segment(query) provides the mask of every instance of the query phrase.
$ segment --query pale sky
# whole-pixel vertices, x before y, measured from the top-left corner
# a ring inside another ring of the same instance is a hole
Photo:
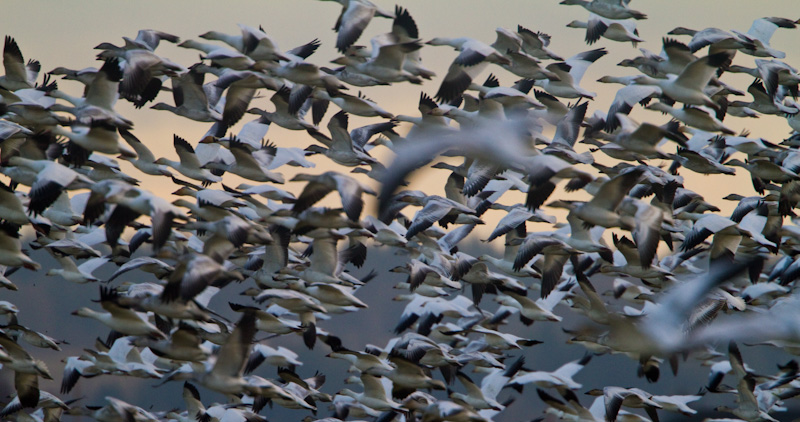
[[[309,60],[321,66],[333,66],[328,62],[337,57],[333,27],[340,10],[338,3],[312,0],[234,1],[224,3],[190,0],[159,1],[142,0],[127,2],[105,1],[13,1],[14,16],[5,15],[3,28],[6,34],[16,38],[26,60],[30,58],[40,59],[44,72],[60,66],[78,69],[98,65],[93,47],[101,42],[122,43],[121,36],[134,37],[139,29],[156,29],[180,36],[182,40],[195,38],[209,29],[238,34],[237,23],[263,27],[285,50],[319,37],[323,45]],[[581,85],[600,94],[590,106],[588,115],[597,109],[606,111],[618,85],[606,85],[595,82],[602,75],[632,75],[636,70],[615,66],[622,59],[635,57],[640,52],[630,45],[602,39],[590,47],[584,43],[584,30],[565,27],[572,20],[586,20],[589,13],[580,7],[559,5],[559,0],[517,0],[496,2],[473,0],[402,1],[415,19],[423,41],[439,36],[451,37],[468,36],[490,43],[494,41],[496,27],[515,29],[517,24],[550,34],[552,38],[551,49],[565,57],[593,48],[605,47],[611,52],[589,68]],[[656,52],[661,50],[661,37],[677,25],[701,30],[709,26],[746,31],[754,19],[767,16],[795,17],[786,13],[798,10],[796,0],[756,2],[750,0],[662,1],[636,0],[630,6],[647,14],[649,19],[637,22],[640,34],[646,41],[638,46]],[[134,133],[160,156],[175,156],[171,142],[173,131],[195,144],[208,129],[209,124],[192,122],[163,111],[137,110],[121,100],[117,110],[135,122]],[[435,94],[440,82],[437,78],[421,86],[409,85],[365,88],[364,92],[392,113],[415,115],[420,91]],[[749,129],[753,134],[778,142],[788,136],[789,129],[782,117],[765,115],[759,119],[729,119],[725,122],[735,130]],[[423,63],[442,77],[456,53],[449,47],[425,46],[422,51]],[[772,40],[772,46],[787,53],[787,62],[797,68],[799,30],[781,30],[776,32]],[[703,195],[714,195],[720,182],[727,184],[734,180],[750,194],[749,180],[744,171],[734,177],[703,177],[692,187]],[[303,132],[291,132],[273,125],[267,137],[280,146],[306,146],[314,142]],[[163,43],[156,52],[188,67],[198,60],[198,52]],[[358,44],[367,44],[373,35],[390,31],[391,20],[375,18],[359,40]],[[507,86],[518,78],[493,65],[477,79],[481,83],[491,71]],[[635,110],[633,119],[663,123],[669,119],[654,112]],[[744,90],[752,81],[752,77],[726,74],[722,80]],[[76,94],[83,88],[75,81],[60,82],[60,89]],[[272,109],[266,92],[265,97],[254,100],[251,106]],[[735,63],[752,67],[753,58],[739,53]],[[352,118],[351,125],[374,123],[376,119]],[[375,0],[384,9],[393,9],[395,2]],[[162,93],[157,101],[173,102],[169,93]],[[677,38],[688,43],[688,36]]]

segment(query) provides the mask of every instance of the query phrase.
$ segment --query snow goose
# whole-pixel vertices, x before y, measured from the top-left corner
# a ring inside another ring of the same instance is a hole
[[[546,298],[558,283],[561,278],[564,265],[571,255],[578,252],[572,248],[565,242],[554,237],[547,236],[540,233],[533,233],[524,238],[516,239],[514,242],[521,245],[514,260],[514,270],[518,271],[523,268],[537,255],[544,255],[544,262],[540,265],[542,276],[541,293],[541,297]]]
[[[114,210],[105,222],[106,241],[112,246],[116,246],[119,238],[126,226],[132,222],[141,215],[149,215],[152,221],[153,229],[154,245],[156,249],[164,245],[170,234],[172,221],[176,218],[186,219],[185,214],[178,208],[148,191],[134,187],[118,180],[107,180],[94,186],[86,207],[84,211],[84,220],[87,224],[91,224],[104,214],[107,203],[116,204]]]
[[[514,240],[520,237],[516,230],[511,230],[506,234],[503,258],[498,258],[485,254],[479,256],[478,260],[490,263],[502,272],[510,276],[517,277],[541,277],[538,271],[529,265],[524,266],[518,270],[514,270],[514,262],[520,245]],[[524,210],[524,207],[518,207],[519,210]]]
[[[558,399],[552,396],[541,389],[537,388],[537,393],[539,397],[548,407],[544,412],[550,414],[562,419],[577,420],[591,422],[599,422],[605,420],[603,405],[603,399],[598,396],[589,410],[582,405],[573,391],[566,389],[559,390],[564,401]]]
[[[81,308],[71,313],[74,315],[95,319],[114,330],[127,335],[133,335],[150,336],[159,339],[163,339],[167,336],[154,325],[146,320],[142,315],[127,307],[121,306],[119,302],[120,296],[115,290],[101,286],[100,289],[100,301],[101,305],[106,312],[98,312],[86,307]]]
[[[358,40],[364,30],[375,15],[386,18],[396,18],[392,12],[383,10],[368,0],[327,0],[330,1],[336,1],[342,5],[342,10],[333,29],[338,33],[337,37],[336,46],[337,50],[343,53]]]
[[[537,80],[535,84],[542,87],[545,91],[555,96],[565,98],[578,98],[582,97],[593,98],[597,95],[580,87],[580,81],[588,67],[597,60],[607,54],[606,49],[602,48],[579,53],[569,58],[565,61],[548,65],[546,69],[552,72],[557,76],[559,80],[553,80],[547,79],[541,80]]]
[[[724,51],[696,59],[686,66],[677,77],[671,76],[667,79],[655,79],[648,76],[640,76],[634,79],[635,84],[646,85],[654,85],[659,87],[665,96],[688,105],[706,105],[718,111],[719,105],[704,93],[704,89],[719,68],[724,68],[730,64],[734,53]]]
[[[242,376],[243,371],[252,348],[252,341],[256,332],[255,315],[251,312],[245,312],[239,320],[234,328],[217,352],[215,361],[210,370],[201,374],[195,374],[199,383],[210,389],[223,394],[238,394],[245,393],[252,394],[259,391],[248,383]]]
[[[34,407],[39,403],[40,393],[38,386],[38,377],[42,376],[46,379],[53,379],[43,361],[35,359],[10,337],[4,332],[0,330],[0,346],[2,346],[5,352],[3,361],[3,365],[13,370],[15,374],[15,379],[14,383],[18,398],[23,408]]]
[[[593,176],[553,154],[539,154],[527,158],[525,165],[528,172],[529,187],[527,193],[525,205],[531,210],[535,210],[541,206],[547,200],[554,190],[558,181],[562,179],[571,179],[566,188],[567,191],[571,191],[581,188],[593,180]]]
[[[533,384],[541,388],[557,388],[560,392],[568,389],[573,390],[581,389],[582,385],[574,381],[573,377],[585,367],[591,359],[591,355],[587,355],[581,359],[569,362],[551,372],[541,371],[533,371],[529,372],[524,369],[509,380],[509,386],[524,386],[528,384]]]
[[[660,88],[653,86],[647,86],[632,84],[628,84],[618,90],[611,105],[608,110],[605,125],[605,131],[610,134],[619,127],[619,121],[617,117],[617,113],[628,115],[637,104],[641,104],[648,101],[655,96],[660,95]],[[605,82],[603,79],[608,77],[603,77],[599,82]]]
[[[389,353],[389,361],[395,366],[385,377],[392,381],[392,397],[404,397],[418,389],[429,389],[446,390],[445,383],[439,380],[432,379],[420,365],[399,355]]]
[[[768,57],[783,58],[787,55],[784,52],[776,50],[770,47],[769,42],[775,31],[780,28],[796,28],[798,21],[777,17],[765,17],[754,20],[749,30],[745,33],[735,30],[731,30],[747,47],[741,50],[747,54],[759,57]]]
[[[205,165],[206,168],[214,170],[223,170],[237,175],[245,179],[260,182],[284,183],[284,177],[279,173],[269,171],[268,168],[275,157],[277,149],[274,145],[265,145],[254,150],[249,144],[242,142],[235,136],[226,141],[228,147],[235,159],[235,164],[230,165],[222,163],[210,162]],[[206,137],[200,143],[212,143],[216,142],[214,138],[210,137]]]
[[[175,161],[162,157],[155,161],[156,164],[170,166],[185,176],[192,179],[200,181],[205,185],[221,181],[221,177],[214,175],[208,170],[202,168],[193,148],[187,141],[177,135],[174,135],[174,147],[179,157],[179,161]]]
[[[291,181],[306,181],[308,182],[303,191],[297,199],[292,209],[294,213],[299,214],[310,207],[329,193],[335,190],[339,193],[345,213],[350,220],[354,221],[358,221],[363,207],[363,200],[361,197],[364,192],[375,195],[372,190],[351,177],[337,173],[332,171],[328,171],[320,175],[298,174]]]
[[[263,60],[268,61],[289,60],[279,49],[273,39],[266,34],[263,30],[250,27],[242,24],[238,24],[241,31],[242,36],[235,36],[221,33],[217,31],[209,31],[199,36],[205,39],[222,41],[253,59],[257,61]]]
[[[517,34],[520,38],[522,42],[522,51],[532,57],[539,59],[550,59],[562,61],[563,59],[548,48],[551,39],[550,35],[544,33],[540,31],[535,32],[518,24],[517,30]]]
[[[748,87],[747,92],[752,95],[753,100],[749,102],[739,101],[731,101],[728,106],[741,107],[745,107],[763,114],[771,114],[775,115],[786,114],[788,119],[789,117],[797,114],[800,108],[796,103],[793,104],[787,100],[786,104],[780,101],[779,102],[777,97],[771,97],[765,88],[761,80],[757,79]]]
[[[405,56],[418,50],[423,46],[417,41],[402,42],[404,43],[376,45],[373,48],[373,55],[365,61],[355,59],[349,56],[344,56],[332,61],[332,63],[347,66],[352,72],[359,73],[372,77],[382,82],[389,83],[406,81],[417,84],[421,84],[422,79],[404,69]]]
[[[317,129],[315,125],[307,122],[303,119],[307,110],[307,107],[300,107],[297,112],[291,112],[289,108],[290,100],[290,88],[283,86],[269,99],[275,107],[275,112],[269,112],[256,108],[249,109],[247,113],[257,114],[278,125],[289,130],[298,130]]]
[[[71,96],[59,90],[49,91],[48,96],[63,99],[73,104],[74,108],[66,111],[73,113],[81,124],[89,124],[95,120],[106,120],[119,127],[127,127],[132,126],[132,122],[114,111],[114,106],[119,96],[118,91],[119,82],[122,78],[122,71],[117,58],[106,60],[103,66],[93,74],[93,78],[86,87],[84,97],[79,98]]]
[[[186,324],[180,324],[176,330],[172,331],[168,340],[154,340],[149,338],[141,337],[133,339],[132,343],[139,347],[146,347],[159,357],[163,357],[174,360],[189,362],[201,362],[206,360],[211,354],[211,348],[204,344],[199,336],[198,330]]]
[[[178,45],[179,47],[198,50],[204,52],[206,56],[200,56],[204,59],[211,61],[212,66],[222,67],[239,71],[251,69],[256,65],[256,62],[248,56],[238,51],[212,44],[204,43],[194,40],[186,40]]]
[[[209,256],[203,253],[188,252],[183,255],[179,263],[171,274],[160,296],[162,302],[166,304],[173,302],[186,303],[193,299],[215,283],[222,283],[235,279],[240,281],[244,279],[240,273],[227,267],[224,262],[224,254],[209,252]]]
[[[424,207],[416,213],[405,235],[406,239],[410,239],[416,234],[424,231],[431,226],[434,222],[439,221],[452,214],[458,215],[463,213],[470,214],[475,214],[475,210],[465,205],[450,199],[435,195],[426,195],[418,191],[411,191],[399,195],[398,201],[408,202],[414,204],[422,205]]]
[[[28,210],[35,215],[40,214],[58,198],[64,190],[86,188],[94,184],[92,180],[63,165],[56,162],[45,160],[34,160],[18,156],[13,156],[8,161],[9,165],[22,167],[36,172],[36,178],[31,187]]]
[[[476,410],[490,409],[497,410],[502,410],[503,406],[494,399],[486,397],[481,390],[467,375],[460,371],[458,371],[456,376],[463,386],[465,387],[466,393],[451,392],[448,396],[457,403],[462,403]]]
[[[523,50],[523,35],[512,32],[503,28],[496,28],[497,37],[496,40],[491,46],[499,53],[511,61],[507,64],[500,64],[500,66],[512,73],[523,78],[530,79],[558,79],[555,75],[539,66],[540,61]],[[539,38],[531,38],[534,36],[525,36],[529,41],[526,47],[532,49],[530,42],[534,39],[538,40]]]
[[[643,169],[636,167],[622,173],[603,184],[590,201],[582,204],[570,212],[591,226],[596,225],[607,227],[621,227],[625,229],[631,229],[634,225],[630,219],[617,213],[616,211],[631,188],[636,185],[644,173]]]
[[[626,388],[610,386],[605,386],[602,391],[598,390],[591,390],[586,394],[598,396],[601,395],[604,397],[606,421],[615,422],[622,406],[636,408],[644,408],[649,416],[654,420],[657,420],[656,409],[660,409],[662,406],[651,399],[652,395],[638,388]]]
[[[448,71],[435,97],[442,101],[449,102],[459,97],[469,86],[473,79],[487,67],[489,62],[500,64],[511,64],[511,61],[489,45],[474,39],[465,37],[457,38],[436,37],[425,44],[437,46],[450,46],[460,52],[449,67]]]
[[[543,301],[537,300],[535,301],[525,296],[520,295],[511,291],[507,291],[502,294],[498,294],[494,300],[504,306],[514,308],[519,311],[521,321],[525,324],[531,324],[535,321],[560,321],[563,319],[556,315],[545,305]]]
[[[479,105],[479,111],[484,110],[488,103],[485,100],[495,101],[503,105],[505,110],[512,111],[519,109],[535,108],[540,109],[546,108],[541,103],[521,91],[515,87],[503,87],[499,86],[499,82],[495,76],[490,74],[487,80],[483,85],[471,84],[468,89],[472,89],[476,90],[480,93],[481,101]]]
[[[4,222],[11,223],[21,226],[28,223],[28,218],[23,205],[22,201],[9,186],[1,182],[0,183],[0,215]]]
[[[299,85],[316,87],[335,92],[348,89],[344,84],[334,76],[323,71],[317,66],[309,62],[303,61],[298,58],[290,61],[277,63],[260,61],[252,69],[257,71],[262,70],[275,77],[285,79]]]
[[[314,239],[311,245],[312,250],[310,266],[295,274],[307,283],[339,284],[343,282],[339,277],[342,272],[344,264],[340,262],[339,253],[337,249],[337,245],[340,240],[344,239],[344,236],[333,230],[317,229],[306,234]],[[322,299],[308,290],[309,286],[305,286],[301,283],[296,283],[290,282],[289,287],[295,290],[308,294],[322,301]],[[319,293],[323,293],[320,288],[315,288],[314,292]],[[330,295],[340,295],[339,292],[330,291]]]
[[[668,114],[687,125],[702,130],[710,132],[721,132],[725,134],[732,135],[736,133],[724,125],[720,120],[701,109],[689,106],[679,109],[672,107],[661,102],[647,105],[647,109],[657,110]]]
[[[35,60],[29,61],[28,65],[26,66],[22,53],[15,39],[7,35],[4,40],[3,61],[5,75],[0,77],[0,87],[12,92],[22,89],[34,88],[34,83],[40,69],[40,63]]]
[[[689,46],[672,38],[663,37],[662,40],[662,48],[659,55],[655,55],[646,50],[642,49],[644,56],[634,59],[634,62],[639,62],[637,67],[641,70],[642,67],[652,66],[651,70],[642,72],[649,75],[662,78],[668,75],[679,75],[687,65],[697,59],[693,52]],[[622,65],[627,65],[627,61],[619,64]]]
[[[394,115],[385,110],[373,101],[365,97],[359,92],[358,96],[341,93],[333,95],[329,92],[324,90],[316,89],[312,94],[314,99],[325,101],[329,101],[335,104],[341,109],[347,113],[365,117],[381,117],[391,119]]]
[[[222,115],[210,106],[203,84],[205,74],[198,71],[194,66],[186,72],[171,77],[174,106],[166,103],[160,102],[150,107],[157,110],[166,110],[189,119],[200,122],[213,122],[222,120]]]
[[[348,116],[346,112],[342,110],[332,117],[328,124],[328,129],[331,134],[331,138],[328,138],[324,135],[309,129],[309,132],[314,138],[325,144],[329,148],[307,148],[307,150],[324,153],[328,158],[341,165],[350,167],[354,167],[362,164],[375,162],[377,161],[364,151],[362,146],[366,143],[366,139],[357,151],[355,148],[354,141],[348,131]]]
[[[250,307],[233,303],[228,303],[231,309],[238,312],[250,311],[255,313],[256,319],[256,326],[258,330],[273,334],[288,334],[293,332],[297,332],[303,330],[299,321],[283,318],[274,314],[254,307]]]
[[[302,362],[298,360],[298,355],[291,350],[279,345],[277,349],[261,343],[256,343],[254,346],[244,370],[246,374],[251,372],[264,362],[270,365],[280,368],[303,366]]]
[[[57,259],[63,268],[56,268],[48,270],[46,276],[60,276],[69,281],[80,284],[99,281],[99,279],[92,275],[92,272],[109,261],[109,258],[94,258],[87,261],[78,266],[71,257],[61,255],[51,249],[47,250]]]
[[[730,166],[737,166],[748,170],[754,182],[754,188],[761,194],[765,187],[763,182],[768,181],[783,183],[799,179],[800,177],[793,169],[787,168],[767,158],[757,158],[759,157],[743,161],[737,159],[729,160],[726,164]]]
[[[135,156],[125,155],[118,157],[130,162],[134,167],[146,174],[158,176],[167,176],[171,177],[172,173],[168,170],[166,165],[160,164],[156,164],[156,159],[153,153],[137,138],[130,132],[124,129],[120,129],[119,132],[122,137],[131,147],[135,152]]]
[[[375,354],[350,350],[343,346],[340,338],[333,336],[328,336],[325,340],[326,344],[331,348],[331,352],[328,357],[344,360],[361,373],[376,376],[381,376],[387,374],[394,369],[394,365],[389,362],[385,358]]]
[[[627,152],[632,152],[649,158],[656,157],[665,157],[667,156],[657,147],[665,137],[685,147],[685,137],[675,131],[677,124],[668,123],[663,126],[657,126],[646,122],[639,125],[622,113],[617,113],[617,119],[621,125],[621,129],[609,138],[613,143],[621,147]]]
[[[647,15],[641,12],[628,8],[629,1],[621,0],[563,0],[559,4],[570,5],[578,5],[593,13],[609,19],[626,19],[633,18],[638,20],[647,19]]]
[[[785,86],[791,91],[796,92],[798,83],[800,83],[800,76],[795,68],[779,60],[773,60],[755,59],[756,67],[750,68],[738,65],[731,65],[728,70],[730,73],[744,73],[763,80],[767,91],[770,96],[774,98],[777,93],[779,86]]]
[[[416,23],[406,8],[395,5],[394,18],[391,32],[374,37],[371,41],[373,48],[385,42],[394,43],[405,43],[419,38],[419,32]],[[422,65],[419,49],[405,54],[402,69],[417,77],[429,80],[437,74]]]
[[[374,410],[383,411],[388,411],[393,410],[399,412],[404,412],[405,410],[399,403],[395,402],[388,398],[387,393],[380,378],[363,372],[360,377],[362,383],[364,387],[364,393],[357,393],[347,388],[340,390],[338,394],[352,397],[360,403]]]
[[[43,415],[46,413],[48,415],[45,419],[54,415],[62,415],[64,411],[69,409],[68,405],[60,399],[52,394],[40,389],[38,398],[39,402],[34,407],[39,408],[38,412],[34,412],[30,417],[29,422],[39,422],[44,420],[37,417],[37,413]],[[18,395],[6,405],[0,412],[0,417],[4,418],[16,414],[17,421],[29,421],[20,415],[26,415],[23,411],[23,406]]]
[[[710,54],[719,52],[725,50],[737,50],[747,48],[754,48],[753,44],[746,44],[745,41],[730,32],[717,28],[710,27],[699,31],[683,27],[677,27],[667,33],[670,35],[689,35],[693,37],[688,44],[691,52],[695,52],[706,46],[710,46],[708,50]]]
[[[645,41],[639,35],[636,25],[633,21],[625,20],[608,19],[591,13],[588,22],[575,20],[566,25],[569,27],[586,29],[585,41],[589,45],[593,44],[602,37],[619,42],[631,42],[634,48],[640,42]]]
[[[317,334],[315,313],[318,312],[323,314],[327,313],[327,309],[316,299],[304,293],[295,290],[270,288],[256,294],[254,301],[261,303],[267,301],[298,315],[304,328],[303,337],[304,343],[309,349],[313,349],[316,341]]]
[[[677,152],[673,157],[675,162],[697,173],[706,174],[735,174],[735,169],[723,165],[721,161],[724,161],[725,155],[715,157],[705,150],[695,151],[684,148],[679,148]]]
[[[516,292],[520,294],[525,294],[527,287],[515,278],[506,276],[489,270],[488,266],[485,262],[479,261],[475,262],[474,258],[468,257],[465,266],[469,265],[469,269],[459,277],[461,281],[469,284],[472,292],[472,300],[476,307],[479,305],[481,299],[485,292],[498,290]]]
[[[118,58],[124,62],[123,77],[120,83],[120,94],[125,98],[134,103],[135,107],[141,107],[146,103],[154,99],[161,89],[161,77],[170,73],[185,71],[182,66],[159,56],[150,50],[134,44],[127,45],[121,48],[103,42],[95,48],[103,50],[97,57],[103,59]]]
[[[368,75],[356,72],[352,69],[346,66],[340,66],[340,67],[333,69],[326,67],[321,67],[320,70],[329,74],[346,84],[361,87],[384,85],[390,85],[390,84]]]
[[[100,407],[87,407],[85,414],[97,420],[115,421],[123,421],[127,419],[132,419],[136,421],[147,422],[157,422],[159,419],[151,413],[141,408],[107,395],[105,399],[110,404]]]
[[[120,154],[124,156],[136,157],[136,153],[126,145],[120,143],[116,127],[102,121],[95,121],[90,125],[86,126],[76,123],[72,125],[71,130],[67,130],[57,126],[52,129],[53,134],[63,136],[67,138],[76,145],[90,152],[98,152],[106,154]]]

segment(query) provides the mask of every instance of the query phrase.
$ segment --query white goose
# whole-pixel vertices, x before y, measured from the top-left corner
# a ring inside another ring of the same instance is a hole
[[[593,98],[597,95],[592,92],[587,91],[580,86],[580,82],[588,67],[597,60],[607,54],[606,49],[602,48],[579,53],[569,58],[565,61],[548,65],[546,69],[554,73],[558,78],[558,80],[545,79],[536,81],[535,84],[542,87],[545,91],[557,97],[568,98],[578,98],[582,97]]]
[[[101,296],[100,300],[102,308],[107,312],[98,312],[86,307],[81,308],[71,313],[74,315],[91,318],[100,322],[114,330],[127,335],[132,335],[151,336],[155,338],[163,339],[167,336],[144,317],[131,309],[120,305],[119,302],[119,294],[112,289],[101,286],[100,290]]]
[[[724,51],[696,59],[685,67],[677,77],[669,75],[667,79],[656,79],[642,75],[634,79],[635,84],[646,85],[654,85],[659,87],[665,96],[688,105],[705,105],[717,110],[720,106],[703,91],[717,70],[729,65],[734,53]]]
[[[155,161],[156,164],[170,166],[185,176],[202,182],[208,184],[222,181],[221,177],[214,175],[208,170],[202,168],[193,148],[187,141],[177,135],[174,135],[174,146],[179,158],[179,162],[162,157]]]

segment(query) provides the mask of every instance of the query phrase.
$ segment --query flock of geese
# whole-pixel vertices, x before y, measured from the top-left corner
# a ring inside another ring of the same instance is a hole
[[[327,67],[313,63],[318,39],[283,51],[263,29],[241,25],[238,33],[210,31],[191,39],[146,29],[121,44],[98,44],[98,68],[54,69],[40,78],[41,63],[25,57],[13,36],[5,37],[0,94],[0,265],[4,265],[0,362],[6,375],[13,373],[16,395],[1,399],[0,420],[47,421],[84,417],[106,422],[183,421],[267,421],[272,405],[294,410],[297,420],[502,421],[504,408],[542,400],[549,418],[574,421],[656,421],[668,411],[690,417],[712,395],[729,397],[733,406],[717,408],[727,420],[776,421],[800,390],[800,373],[795,359],[765,375],[744,364],[740,344],[760,344],[800,354],[800,302],[792,290],[800,274],[800,230],[793,220],[800,197],[800,74],[770,42],[773,32],[793,30],[799,21],[778,17],[757,18],[748,31],[678,27],[663,37],[663,51],[636,50],[618,66],[634,68],[599,80],[619,87],[608,111],[591,108],[595,95],[581,78],[613,46],[642,43],[635,26],[648,16],[629,7],[629,0],[562,0],[585,19],[567,25],[585,30],[587,50],[568,57],[550,49],[551,36],[526,27],[498,28],[493,43],[465,37],[423,39],[408,9],[383,9],[366,0],[336,0],[342,7],[334,27],[339,58]],[[28,246],[48,251],[60,265],[46,274],[69,283],[97,283],[97,294],[77,304],[72,318],[89,318],[85,326],[103,338],[77,356],[64,357],[60,394],[40,387],[39,378],[54,379],[53,369],[37,358],[37,348],[61,349],[60,342],[23,323],[36,304],[14,302],[14,289],[26,290],[25,270],[42,270],[22,245],[22,236],[35,236]],[[343,334],[358,327],[337,325],[337,315],[370,307],[358,294],[363,285],[386,282],[374,272],[359,278],[350,270],[371,267],[377,248],[397,254],[408,280],[396,286],[405,305],[387,345],[345,344]],[[575,376],[598,354],[623,354],[638,363],[640,376],[656,383],[662,363],[678,376],[680,361],[697,360],[708,367],[710,381],[695,395],[655,395],[638,388],[604,385],[587,393],[597,398],[589,407]],[[183,395],[172,409],[157,409],[108,396],[103,403],[82,403],[71,391],[86,378],[126,376],[183,384]],[[177,161],[158,157],[137,137],[134,122],[114,110],[119,100],[209,124],[202,140],[172,135]],[[514,355],[549,339],[532,338],[530,324],[553,324],[570,315],[570,348],[584,348],[587,356],[548,373]],[[292,337],[350,366],[349,389],[327,390],[324,376],[282,341]],[[690,188],[697,174],[731,175],[749,173],[757,196],[744,196],[750,187],[720,184],[720,195],[739,204],[729,217]],[[394,85],[419,95],[419,113],[395,114],[366,97],[370,86]],[[731,131],[726,121],[757,117],[794,132],[784,140]],[[504,250],[475,257],[458,249],[489,216],[500,221],[485,241]],[[448,69],[431,70],[420,61],[421,48],[458,51]],[[303,146],[265,138],[271,125],[309,134]],[[164,43],[200,51],[199,63],[178,63],[166,57]],[[137,179],[143,174],[175,187],[174,198],[160,197]],[[443,189],[444,196],[409,189],[407,179],[426,168],[425,190]],[[754,81],[744,89],[725,82],[730,73],[746,74]],[[244,295],[221,306],[211,300],[223,289]],[[367,25],[387,30],[366,43],[360,38]],[[223,393],[228,401],[211,404],[201,392]],[[516,76],[514,86],[502,86],[494,72]],[[83,96],[70,96],[59,87],[82,86]],[[370,125],[353,128],[349,117],[370,118]],[[92,273],[103,266],[116,271],[103,280]],[[634,109],[649,120],[639,123],[629,116]],[[317,203],[330,194],[333,209]],[[364,201],[375,195],[376,212]]]

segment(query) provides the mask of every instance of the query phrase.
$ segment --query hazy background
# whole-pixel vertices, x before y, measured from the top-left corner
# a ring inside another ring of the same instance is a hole
[[[306,0],[278,1],[143,1],[129,2],[91,1],[56,2],[48,1],[7,1],[0,21],[5,34],[15,37],[26,59],[39,59],[45,72],[59,66],[79,69],[98,65],[93,47],[102,42],[122,43],[121,36],[134,37],[139,29],[156,29],[190,39],[210,30],[238,33],[237,23],[263,27],[285,50],[319,37],[323,46],[308,60],[323,66],[337,56],[332,28],[341,7],[336,3]],[[640,54],[634,47],[602,39],[590,48],[583,42],[585,30],[565,28],[572,19],[586,20],[589,13],[577,6],[559,6],[557,0],[501,1],[415,0],[402,2],[416,20],[423,41],[438,36],[470,36],[491,44],[497,27],[515,29],[517,24],[552,35],[551,48],[565,58],[587,49],[607,47],[610,52],[587,71],[582,86],[599,94],[588,111],[606,110],[619,86],[594,83],[600,76],[634,74],[635,70],[616,67],[617,62]],[[44,270],[34,274],[24,269],[10,278],[21,288],[19,292],[0,291],[0,299],[13,301],[21,308],[20,321],[30,327],[70,341],[61,353],[27,347],[35,356],[47,360],[56,381],[41,383],[45,390],[57,392],[63,366],[57,359],[81,353],[98,336],[104,337],[108,330],[97,322],[70,316],[70,312],[98,297],[97,285],[77,286],[59,278],[44,278]],[[640,35],[647,41],[638,46],[658,53],[663,34],[677,26],[701,29],[710,26],[747,31],[753,19],[766,16],[799,17],[796,0],[757,2],[750,0],[697,1],[636,1],[630,6],[649,15],[648,20],[638,22]],[[387,287],[405,278],[385,270],[403,262],[402,257],[390,261],[386,251],[374,250],[361,274],[374,267],[381,275],[358,293],[371,308],[351,315],[336,316],[329,328],[344,339],[346,345],[357,350],[369,343],[385,346],[403,305],[390,300],[395,293]],[[605,385],[639,386],[658,394],[693,394],[703,383],[708,371],[688,363],[675,378],[664,367],[660,383],[649,385],[635,376],[636,363],[625,357],[599,356],[576,379],[588,389]],[[180,400],[180,383],[172,383],[152,392],[153,381],[134,382],[121,378],[106,376],[80,381],[69,397],[88,396],[80,403],[100,405],[104,395],[114,395],[147,409],[162,410],[185,407]],[[171,143],[174,132],[195,144],[210,126],[145,108],[137,110],[120,100],[118,111],[135,122],[134,133],[159,156],[176,157]],[[526,336],[546,341],[526,352],[530,368],[550,370],[585,353],[581,346],[564,346],[567,336],[560,332],[560,325],[538,323],[524,331]],[[409,85],[366,88],[365,92],[391,113],[415,115],[420,90],[434,95],[439,85],[439,78],[420,86]],[[686,184],[725,210],[720,198],[733,190],[746,196],[753,193],[746,172],[734,177],[694,176]],[[750,129],[754,134],[778,143],[790,131],[782,117],[764,116],[759,119],[730,119],[726,121],[734,130]],[[302,353],[301,360],[307,363],[300,375],[311,376],[316,362],[327,364],[328,392],[337,391],[347,366],[344,362],[324,358],[328,348],[319,345],[315,351]],[[542,407],[532,388],[498,420],[524,420],[539,416]],[[456,54],[451,48],[426,46],[421,52],[425,65],[442,76]],[[771,45],[787,53],[787,62],[797,68],[798,30],[777,30]],[[764,356],[764,348],[744,348],[745,361],[764,372],[774,372],[774,363],[785,363],[789,356]],[[267,137],[280,146],[307,146],[313,142],[305,133],[288,131],[273,125]],[[163,43],[156,52],[188,67],[198,60],[198,52]],[[414,186],[433,193],[442,188],[445,172],[432,172],[417,178]],[[371,36],[390,30],[390,20],[375,18],[358,42],[366,45]],[[297,420],[302,413],[276,410],[263,412],[273,420]],[[211,303],[218,309],[252,282],[240,288],[234,287]],[[744,90],[753,78],[726,74],[723,80]],[[632,114],[635,119],[665,122],[668,118],[647,110]],[[518,78],[497,67],[490,68],[507,86]],[[79,94],[83,88],[77,82],[63,81],[58,86],[69,93]],[[174,188],[155,184],[144,176],[145,187],[166,194]],[[282,342],[297,351],[305,350],[298,338],[283,338]],[[735,63],[751,66],[753,58],[738,53]],[[270,109],[269,94],[250,105]],[[488,246],[475,241],[466,249],[477,254]],[[54,263],[46,254],[34,253],[46,268]],[[10,382],[13,374],[7,369],[0,371],[0,380]],[[201,390],[205,403],[222,398]],[[171,94],[163,92],[157,100],[172,103]],[[149,281],[136,272],[127,281]],[[395,3],[376,0],[383,8],[392,9]],[[376,120],[353,118],[351,126]],[[262,375],[274,377],[272,369],[260,369]],[[490,214],[485,231],[494,228]],[[114,268],[108,267],[98,273],[108,275]],[[568,315],[572,312],[557,308],[557,314]],[[565,327],[576,326],[567,319]],[[588,405],[590,396],[580,398]],[[671,416],[662,412],[663,420]]]

